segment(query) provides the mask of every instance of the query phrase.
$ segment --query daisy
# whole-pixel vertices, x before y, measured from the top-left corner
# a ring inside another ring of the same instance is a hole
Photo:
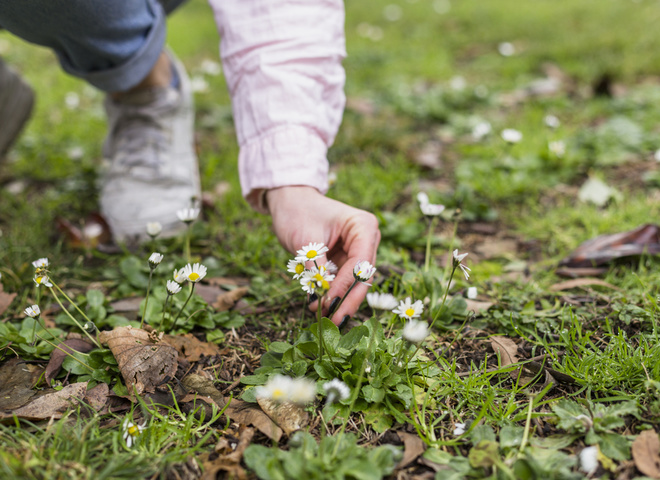
[[[287,264],[287,272],[294,274],[293,279],[295,280],[301,277],[305,269],[304,262],[300,261],[296,259],[290,259]]]
[[[300,377],[298,378],[292,379],[289,394],[289,400],[295,404],[304,405],[313,401],[316,397],[316,384],[315,382],[304,377]]]
[[[460,254],[459,256],[458,251],[457,249],[453,251],[453,258],[454,268],[458,267],[462,270],[466,280],[469,279],[469,273],[471,270],[470,268],[466,266],[461,263],[464,258],[468,255],[468,253]]]
[[[367,261],[358,261],[355,266],[353,270],[354,278],[358,281],[365,283],[371,278],[376,271],[376,268]]]
[[[38,305],[33,305],[29,307],[27,307],[24,311],[24,313],[28,316],[32,318],[36,318],[41,314],[40,309]]]
[[[424,308],[421,300],[417,300],[417,301],[413,303],[411,298],[407,296],[407,298],[399,303],[398,307],[392,310],[392,311],[400,316],[409,320],[419,317],[423,311]]]
[[[183,273],[188,281],[195,283],[199,282],[203,279],[207,272],[207,268],[203,265],[198,263],[193,264],[195,265],[187,264],[183,269]]]
[[[590,446],[592,447],[587,447],[580,451],[579,456],[580,470],[587,474],[590,474],[597,470],[599,465],[598,456],[599,450],[597,446]]]
[[[262,398],[271,400],[277,402],[283,402],[289,400],[289,394],[292,388],[293,381],[290,377],[278,374],[269,378],[266,384],[257,388],[255,393],[257,398]]]
[[[303,246],[297,253],[296,259],[303,262],[316,260],[324,256],[329,249],[322,243],[318,243],[310,242],[307,246]]]
[[[367,293],[366,297],[368,305],[373,309],[388,310],[392,310],[397,307],[398,303],[397,299],[391,294],[387,293],[381,293],[373,292],[371,293]]]
[[[336,274],[338,271],[338,266],[331,260],[327,260],[325,266],[328,272],[332,274]]]
[[[544,122],[547,127],[554,129],[558,128],[560,125],[560,120],[554,115],[549,114],[544,117]]]
[[[40,268],[46,268],[50,265],[49,264],[48,258],[43,257],[45,258],[39,258],[39,259],[32,262],[32,264],[35,268],[39,269]]]
[[[488,122],[478,122],[473,128],[471,134],[474,140],[481,140],[492,132],[492,125]]]
[[[523,136],[521,132],[517,130],[508,128],[502,131],[501,134],[502,139],[508,143],[513,144],[520,142],[522,140]]]
[[[350,395],[350,388],[342,381],[336,378],[328,382],[323,385],[323,389],[325,390],[327,397],[326,402],[330,404],[348,399]]]
[[[185,270],[186,269],[182,268],[178,271],[175,267],[173,274],[173,277],[174,281],[180,284],[187,280],[187,278],[185,274]]]
[[[515,48],[513,44],[509,42],[503,42],[498,45],[498,51],[501,55],[505,57],[509,57],[515,54]]]
[[[464,434],[465,433],[466,425],[463,423],[456,423],[455,426],[453,433],[454,436],[459,436]]]
[[[152,253],[148,260],[149,263],[152,270],[156,268],[162,261],[164,257],[162,256],[164,255],[155,252],[153,253]]]
[[[131,422],[126,419],[123,423],[122,428],[123,434],[123,438],[128,448],[131,448],[135,442],[137,438],[145,428],[146,422],[141,425],[137,425]]]
[[[200,212],[200,208],[185,208],[177,211],[177,216],[182,223],[190,224],[198,218]]]
[[[304,271],[300,279],[300,282],[304,291],[310,294],[314,294],[316,290],[325,291],[329,290],[330,287],[329,282],[335,279],[335,275],[329,273],[324,265],[317,267],[312,267],[312,269]]]
[[[409,342],[414,344],[418,344],[422,342],[428,335],[428,324],[424,321],[410,320],[404,327],[402,333],[403,338]]]
[[[552,141],[548,143],[548,147],[549,151],[557,157],[560,158],[564,156],[566,150],[566,146],[565,142],[561,140],[556,140],[558,141]]]
[[[33,279],[37,287],[43,285],[50,288],[54,285],[49,281],[49,277],[46,275],[42,274],[38,274]]]
[[[157,222],[148,222],[146,225],[146,231],[147,233],[152,239],[158,236],[162,231],[162,227],[161,223]]]
[[[420,208],[423,214],[429,216],[436,216],[441,214],[445,210],[445,206],[440,204],[431,204],[429,200],[428,196],[425,192],[421,192],[417,194],[417,199],[420,204]]]
[[[477,287],[470,287],[467,289],[467,293],[466,295],[468,299],[476,299],[478,295],[478,292]]]
[[[175,281],[169,279],[166,283],[166,288],[169,295],[175,295],[180,292],[182,288],[180,284]]]

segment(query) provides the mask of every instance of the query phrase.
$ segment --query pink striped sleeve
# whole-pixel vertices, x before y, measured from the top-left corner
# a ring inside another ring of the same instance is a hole
[[[345,56],[344,23],[344,8],[341,0],[210,0],[221,37],[221,55],[232,100],[235,124],[240,147],[239,170],[243,194],[252,207],[263,212],[260,193],[266,189],[290,185],[305,185],[315,187],[324,194],[327,190],[327,149],[333,142],[341,121],[345,100],[343,89],[345,76],[341,61]]]

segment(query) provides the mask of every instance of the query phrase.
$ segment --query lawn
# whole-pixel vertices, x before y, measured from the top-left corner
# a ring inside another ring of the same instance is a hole
[[[346,3],[347,107],[338,137],[329,154],[333,181],[328,196],[377,214],[383,236],[370,291],[393,295],[398,303],[409,297],[428,332],[399,315],[366,303],[341,329],[307,309],[308,297],[286,269],[292,256],[281,248],[270,228],[270,218],[252,212],[241,197],[237,171],[237,149],[229,96],[218,63],[218,36],[207,4],[192,0],[169,20],[168,42],[186,64],[196,87],[196,136],[205,192],[201,217],[178,239],[155,239],[135,251],[107,245],[83,234],[94,230],[99,166],[105,129],[102,94],[60,71],[53,54],[0,32],[0,56],[23,73],[38,94],[34,117],[0,169],[0,477],[29,479],[210,478],[499,479],[660,478],[660,348],[658,326],[660,311],[660,236],[654,224],[660,217],[660,36],[656,32],[660,12],[655,1],[574,0],[570,2],[494,0],[366,0]],[[566,260],[582,243],[601,235],[627,232],[647,224],[646,237],[600,246],[598,261]],[[208,269],[202,280],[170,296],[164,282],[188,263],[201,263]],[[438,217],[422,214],[418,193],[446,207]],[[38,276],[48,272],[53,287],[35,287],[35,260],[46,257],[49,266],[36,268]],[[24,312],[33,303],[40,306],[39,322]],[[152,251],[164,255],[158,266],[149,266]]]

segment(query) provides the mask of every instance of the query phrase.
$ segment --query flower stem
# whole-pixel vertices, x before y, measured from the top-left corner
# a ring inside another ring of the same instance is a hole
[[[55,291],[52,288],[51,291],[55,299],[61,308],[73,321],[84,334],[99,348],[102,348],[98,341],[89,334],[89,333],[78,321],[64,306]],[[51,281],[59,291],[63,293],[63,294],[78,310],[80,313],[80,310],[75,303],[72,302],[61,290],[60,288]],[[86,316],[87,321],[90,321]]]
[[[322,361],[324,352],[323,343],[323,337],[322,314],[322,303],[323,297],[320,297],[318,301],[317,312],[317,327],[319,338],[319,360]]]
[[[444,306],[446,301],[453,277],[455,273],[457,266],[452,263],[452,270],[448,280],[447,284],[441,304],[436,313],[429,327],[429,331],[431,331],[434,324],[439,316],[443,306]]]
[[[92,371],[94,371],[94,369],[76,357],[68,351],[58,345],[54,344],[51,342],[42,337],[35,332],[36,337],[52,346],[54,348],[60,350],[66,354],[85,367]]]
[[[168,291],[168,294],[164,303],[163,308],[162,316],[161,321],[159,326],[159,330],[162,330],[162,327],[164,322],[165,316],[165,311],[166,313],[168,303],[171,296]]]
[[[191,260],[191,223],[187,223],[185,245],[184,249],[185,255],[188,263],[192,263]]]
[[[171,331],[174,331],[174,329],[177,323],[178,319],[190,300],[193,294],[196,283],[192,283],[191,286],[190,293],[184,304],[179,311],[172,327]]]
[[[354,281],[350,287],[348,289],[342,298],[337,306],[334,310],[336,312],[337,312],[343,303],[344,301],[355,286],[357,285],[358,281],[359,280],[354,280]]]
[[[144,324],[147,313],[148,304],[151,286],[152,281],[153,269],[151,267],[149,275],[147,291],[145,301],[144,310],[142,314],[141,322],[140,327],[142,329]]]
[[[424,272],[428,272],[430,267],[431,249],[431,245],[433,230],[434,225],[436,217],[432,217],[429,223],[429,227],[427,237],[425,256]]]

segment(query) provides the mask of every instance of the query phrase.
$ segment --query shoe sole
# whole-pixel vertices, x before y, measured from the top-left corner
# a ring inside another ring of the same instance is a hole
[[[34,106],[34,93],[30,86],[23,81],[20,76],[8,67],[0,59],[0,159],[4,158],[9,149],[17,138],[30,117]]]

